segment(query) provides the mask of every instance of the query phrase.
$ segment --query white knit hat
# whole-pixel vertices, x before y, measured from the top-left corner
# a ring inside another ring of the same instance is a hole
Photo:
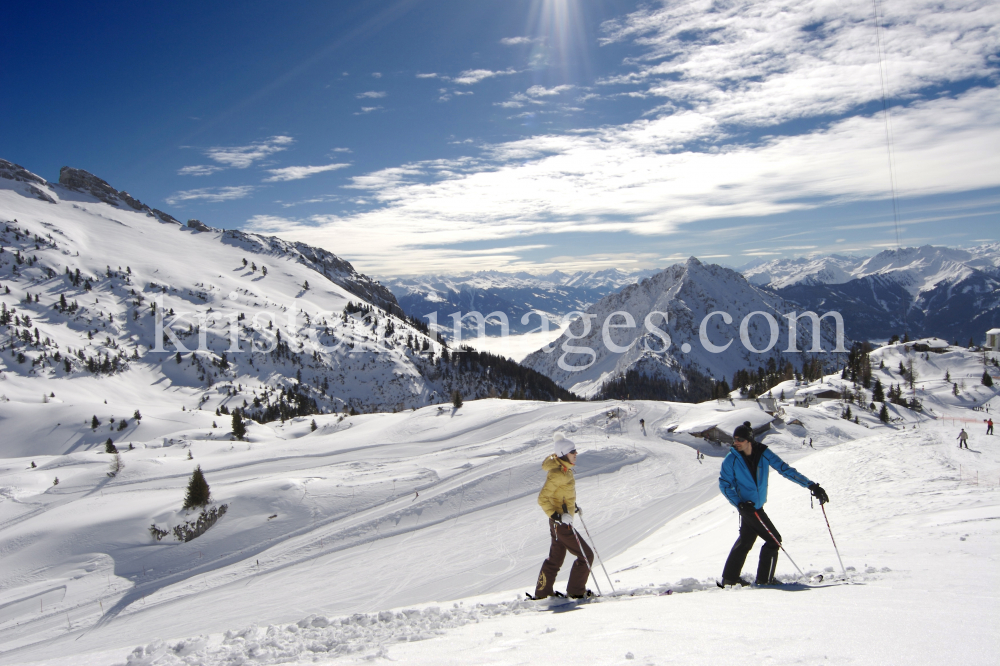
[[[562,457],[571,452],[575,451],[576,449],[575,443],[571,440],[567,439],[562,433],[556,433],[554,436],[554,452],[557,457]]]

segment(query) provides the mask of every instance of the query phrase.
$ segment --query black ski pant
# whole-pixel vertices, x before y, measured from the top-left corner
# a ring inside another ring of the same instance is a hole
[[[773,525],[763,509],[756,509],[756,515],[752,512],[745,515],[741,514],[741,519],[739,535],[731,550],[724,567],[723,579],[727,582],[739,580],[744,563],[758,536],[762,538],[764,542],[761,548],[755,584],[766,584],[773,579],[780,547],[781,536]],[[777,542],[769,535],[767,529],[778,540]]]
[[[573,597],[583,596],[586,591],[586,585],[590,572],[590,567],[594,559],[594,555],[590,547],[575,531],[572,526],[554,522],[550,517],[549,522],[551,541],[548,558],[544,561],[537,581],[534,597],[538,600],[552,595],[555,579],[568,551],[577,558],[572,566],[567,587],[567,595]]]

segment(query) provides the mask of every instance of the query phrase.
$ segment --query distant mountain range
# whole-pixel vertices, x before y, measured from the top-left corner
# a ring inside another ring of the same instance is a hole
[[[453,313],[478,311],[486,316],[495,311],[506,313],[512,335],[537,329],[540,324],[538,316],[533,316],[524,324],[521,318],[534,311],[542,312],[555,324],[566,313],[583,310],[607,295],[658,273],[659,269],[631,272],[609,269],[604,271],[567,274],[558,271],[538,277],[527,273],[504,273],[496,271],[485,271],[463,276],[425,276],[404,279],[388,278],[381,281],[392,291],[403,310],[412,316],[427,321],[428,316],[436,316],[441,334],[453,338]],[[487,335],[500,335],[501,328],[498,316],[487,320]],[[476,321],[470,318],[462,321],[463,334],[476,330]]]

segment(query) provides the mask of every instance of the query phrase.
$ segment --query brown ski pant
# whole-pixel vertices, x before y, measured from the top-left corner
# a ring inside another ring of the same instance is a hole
[[[587,543],[577,534],[572,526],[557,523],[550,518],[549,523],[551,542],[548,558],[544,561],[537,581],[534,597],[538,600],[552,595],[555,579],[568,551],[577,558],[572,566],[567,587],[567,595],[572,597],[583,596],[586,591],[586,586],[594,556],[593,552]],[[579,552],[582,547],[583,553]]]

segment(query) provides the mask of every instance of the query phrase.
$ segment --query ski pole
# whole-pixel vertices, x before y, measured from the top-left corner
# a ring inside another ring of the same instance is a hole
[[[588,569],[589,577],[593,579],[598,591],[598,595],[603,597],[603,593],[601,592],[597,578],[593,571],[591,564],[587,559],[578,533],[572,525],[570,525],[577,542],[579,551],[582,558]]]
[[[612,590],[612,593],[615,593],[615,589],[601,558],[596,548],[596,544],[592,536],[590,535],[581,513],[579,515],[581,522],[594,549],[595,554],[607,578]]]
[[[836,553],[845,578],[846,580],[847,576],[846,569],[845,569],[837,546],[829,523],[827,515],[825,511],[825,503],[821,503],[821,509],[823,513],[831,538]]]
[[[754,513],[758,520],[770,536],[784,553],[799,572],[801,576],[806,576],[797,565],[785,549],[781,543],[773,534],[764,522],[760,517],[756,509]]]

